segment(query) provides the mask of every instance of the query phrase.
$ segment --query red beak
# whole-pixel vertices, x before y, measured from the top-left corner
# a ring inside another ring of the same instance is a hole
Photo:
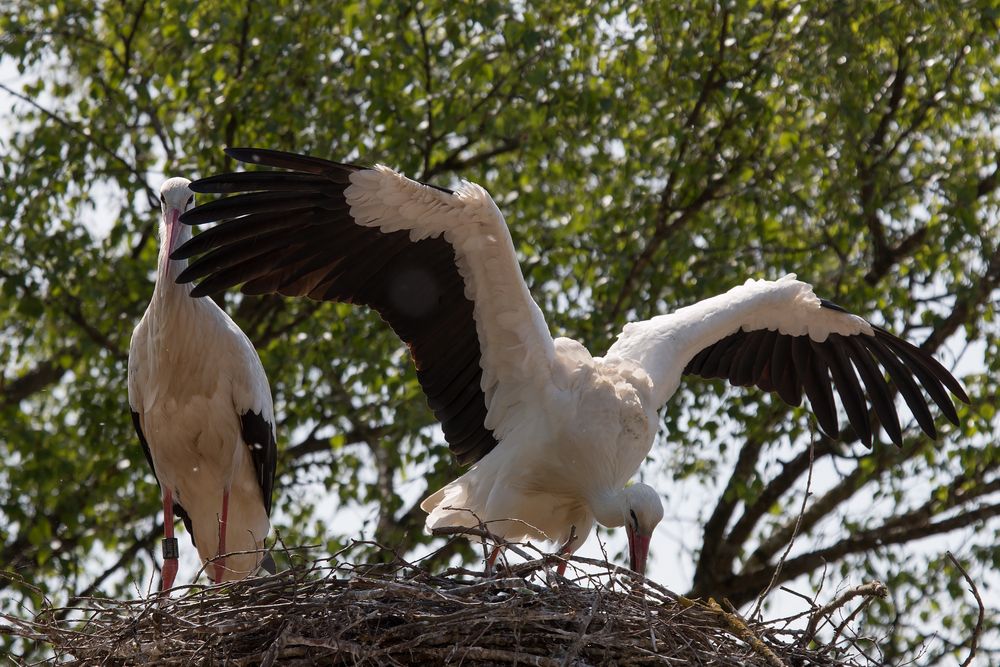
[[[650,542],[650,536],[641,535],[634,532],[631,527],[627,527],[627,532],[629,547],[630,569],[644,577]]]

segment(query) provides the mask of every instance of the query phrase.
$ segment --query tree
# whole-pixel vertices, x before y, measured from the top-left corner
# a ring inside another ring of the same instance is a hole
[[[664,429],[646,470],[719,488],[701,516],[691,591],[748,603],[766,586],[802,576],[881,577],[894,595],[871,619],[886,658],[913,657],[931,628],[960,642],[975,622],[958,574],[926,537],[948,536],[979,581],[1000,569],[1000,459],[995,378],[1000,362],[995,306],[1000,279],[1000,248],[997,244],[998,121],[997,5],[985,2],[912,7],[875,3],[699,2],[689,5],[561,2],[514,9],[506,3],[335,3],[207,1],[154,3],[13,0],[0,9],[5,65],[21,75],[0,91],[13,105],[4,122],[0,218],[8,221],[0,255],[0,408],[4,437],[0,444],[0,565],[41,589],[0,577],[0,612],[97,591],[123,596],[155,566],[157,496],[125,410],[125,360],[130,332],[148,301],[155,258],[156,188],[164,175],[196,176],[233,168],[220,151],[222,145],[262,145],[362,163],[386,162],[417,178],[447,185],[464,176],[486,186],[505,210],[527,279],[554,332],[579,338],[599,355],[623,323],[691,303],[747,279],[796,271],[823,295],[890,328],[959,367],[973,404],[960,410],[963,425],[932,442],[907,423],[901,450],[884,441],[867,452],[850,432],[835,440],[820,435],[806,408],[790,409],[773,397],[690,381],[663,412]],[[330,552],[358,533],[323,521],[300,483],[329,487],[338,507],[359,506],[372,517],[362,532],[405,553],[428,541],[410,483],[431,491],[457,474],[398,341],[374,315],[347,307],[226,294],[225,305],[256,344],[270,375],[280,422],[279,530],[287,544],[322,542]],[[794,535],[798,536],[777,577],[774,568]],[[929,650],[956,653],[962,646],[940,641]],[[476,557],[457,546],[444,557]]]

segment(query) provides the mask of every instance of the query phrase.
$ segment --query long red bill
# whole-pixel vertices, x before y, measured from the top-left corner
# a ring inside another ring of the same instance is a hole
[[[167,244],[168,254],[173,252],[175,243],[180,229],[178,220],[181,214],[179,210],[171,208],[166,211]]]
[[[644,577],[650,543],[650,537],[635,533],[628,531],[629,543],[630,569]]]

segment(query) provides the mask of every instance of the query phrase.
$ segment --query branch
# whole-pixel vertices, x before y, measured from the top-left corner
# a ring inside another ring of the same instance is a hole
[[[523,139],[520,135],[504,139],[501,143],[493,148],[472,155],[466,158],[459,158],[456,152],[427,170],[422,179],[424,180],[443,172],[450,171],[455,172],[479,165],[499,155],[517,150],[523,145]]]
[[[75,610],[71,608],[84,599],[91,596],[108,578],[136,557],[140,551],[152,548],[158,535],[163,532],[163,524],[155,521],[152,529],[146,534],[135,540],[131,546],[123,552],[117,561],[106,569],[90,583],[87,587],[70,598],[55,617],[62,619],[70,612]]]
[[[234,77],[234,80],[239,81],[242,77],[247,51],[251,11],[253,4],[252,0],[246,1],[246,8],[241,22],[240,35],[238,46]],[[240,105],[230,105],[225,131],[225,138],[227,145],[232,146],[235,144],[235,136],[238,123],[238,116],[237,111]]]
[[[892,264],[892,252],[889,246],[883,225],[879,222],[875,202],[875,184],[874,175],[875,167],[879,162],[880,154],[889,126],[898,113],[903,96],[907,74],[907,62],[905,48],[900,47],[897,51],[897,64],[891,85],[891,91],[886,110],[868,142],[870,155],[867,161],[864,156],[859,156],[856,167],[860,188],[859,196],[862,218],[870,233],[874,255],[870,273],[881,276]]]
[[[966,46],[973,35],[971,33],[959,42],[962,46],[958,50],[941,86],[928,93],[921,102],[909,125],[896,138],[891,147],[875,158],[867,168],[868,180],[871,181],[871,173],[876,165],[885,163],[913,133],[921,127],[932,109],[938,106],[944,98],[944,92],[950,85],[958,68],[964,59]],[[910,254],[922,244],[927,231],[926,226],[922,226],[893,248],[889,248],[885,241],[884,231],[872,211],[871,218],[866,214],[869,224],[875,223],[881,232],[881,238],[875,234],[875,257],[871,268],[863,279],[872,286],[888,273],[890,269]],[[881,132],[879,146],[884,138],[885,128],[880,124]],[[863,185],[862,194],[863,205],[871,204],[865,198]],[[977,189],[977,198],[985,194]],[[898,95],[894,85],[893,100]],[[889,115],[883,116],[883,123]],[[897,67],[897,78],[900,71]],[[883,245],[879,246],[880,239]]]
[[[419,7],[413,7],[414,15],[419,31],[422,50],[422,66],[424,81],[426,117],[425,141],[423,148],[423,162],[422,171],[424,175],[429,173],[433,147],[435,143],[433,108],[432,100],[433,96],[433,77],[430,46],[427,37],[426,28],[422,20]]]
[[[982,278],[974,282],[973,286],[957,296],[951,313],[936,325],[931,333],[920,346],[923,350],[934,351],[961,326],[967,323],[984,303],[990,298],[993,292],[1000,284],[1000,248],[988,260],[987,269]]]
[[[993,172],[979,180],[976,189],[976,198],[978,199],[992,193],[1000,184],[1000,156],[998,158]]]
[[[968,584],[978,604],[978,617],[977,622],[970,640],[970,652],[966,659],[962,664],[962,667],[968,667],[971,663],[977,652],[978,639],[981,633],[985,615],[985,607],[976,585],[966,570],[950,551],[946,551],[946,555],[959,570]]]
[[[67,348],[56,353],[52,358],[41,361],[36,366],[19,377],[8,383],[0,378],[0,406],[4,407],[16,404],[28,397],[58,382],[66,372],[54,359],[70,352]]]
[[[760,618],[759,616],[764,600],[776,584],[788,555],[799,533],[806,506],[811,494],[811,487],[814,465],[814,445],[810,442],[809,451],[809,465],[806,485],[798,515],[786,547],[774,570],[773,574],[767,588],[758,596],[754,610],[751,614],[751,618]]]
[[[134,16],[128,35],[123,37],[123,56],[121,62],[123,70],[123,77],[128,75],[128,70],[130,69],[131,53],[131,46],[147,3],[147,0],[142,0],[139,7]]]
[[[703,530],[702,548],[693,579],[697,582],[712,578],[714,572],[728,573],[734,551],[729,549],[723,550],[723,534],[736,506],[739,501],[737,489],[755,474],[757,461],[764,444],[763,439],[748,438],[741,449],[737,461],[728,482]]]
[[[820,620],[829,620],[830,615],[858,596],[885,598],[888,594],[888,588],[881,581],[873,581],[849,589],[813,613],[804,632],[799,641],[803,645],[807,645],[817,633]]]
[[[734,552],[747,540],[758,523],[794,484],[802,474],[808,470],[811,456],[807,448],[791,460],[783,464],[781,471],[770,481],[754,502],[747,507],[725,539]],[[834,454],[842,444],[824,435],[820,435],[813,457],[816,460]],[[848,442],[857,439],[851,432],[848,436]]]
[[[779,583],[807,573],[826,563],[832,562],[852,554],[865,552],[877,547],[905,543],[948,532],[1000,516],[1000,503],[983,505],[973,510],[939,521],[904,527],[890,527],[882,526],[858,532],[830,546],[797,556],[786,563]],[[772,573],[772,568],[764,566],[752,572],[734,577],[724,584],[724,590],[735,604],[742,604],[753,598],[768,582]]]
[[[940,105],[941,101],[945,98],[947,89],[951,84],[958,69],[965,58],[968,46],[975,35],[975,29],[967,34],[963,35],[958,41],[959,46],[952,63],[941,85],[934,90],[928,90],[927,94],[921,101],[912,121],[905,130],[901,132],[887,152],[879,160],[884,161],[894,154],[907,139],[922,126],[930,111]]]
[[[44,115],[70,131],[85,143],[94,146],[99,151],[124,167],[126,171],[134,176],[146,193],[151,209],[159,210],[158,194],[149,186],[143,173],[126,160],[109,148],[100,143],[91,135],[86,133],[76,124],[63,118],[26,96],[0,82],[0,89],[9,94],[29,104]]]
[[[62,309],[65,314],[86,333],[89,338],[100,346],[108,351],[115,357],[119,359],[127,359],[127,354],[99,330],[88,322],[84,316],[79,302],[71,297],[72,303],[67,303],[62,305]]]

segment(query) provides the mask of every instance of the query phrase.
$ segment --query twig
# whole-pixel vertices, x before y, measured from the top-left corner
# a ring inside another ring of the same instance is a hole
[[[961,573],[966,581],[970,586],[970,590],[973,594],[978,605],[978,617],[977,622],[970,640],[970,651],[968,656],[962,664],[962,667],[968,667],[977,653],[978,639],[981,633],[985,615],[985,607],[977,587],[975,583],[966,570],[953,554],[949,551],[946,551],[946,555]]]
[[[714,599],[709,599],[708,607],[717,613],[725,622],[728,628],[742,639],[750,644],[754,651],[763,657],[772,667],[784,667],[784,662],[769,648],[759,638],[739,615],[725,611]]]
[[[531,560],[531,556],[521,549],[517,547],[515,543],[509,542],[503,538],[492,533],[485,528],[457,526],[444,526],[435,528],[431,531],[433,535],[438,536],[458,535],[478,537],[484,540],[492,541],[496,544],[512,551],[516,554],[526,559]]]
[[[807,645],[815,635],[820,621],[828,618],[830,614],[843,606],[853,599],[859,596],[885,598],[888,593],[887,587],[881,581],[873,581],[849,589],[827,604],[818,609],[810,618],[805,631],[800,639],[801,645]]]
[[[861,612],[868,608],[875,596],[869,596],[857,607],[838,625],[826,647],[822,648],[824,652],[835,647],[838,642],[840,637],[847,628]]]
[[[579,635],[570,647],[563,659],[560,667],[569,667],[576,658],[584,644],[587,637],[587,633],[595,615],[600,605],[602,597],[599,590],[596,596],[587,616],[583,620],[580,625]]]
[[[758,597],[753,611],[749,618],[760,618],[763,602],[777,583],[783,567],[797,536],[810,494],[814,460],[814,441],[810,441],[809,450],[809,464],[805,490],[799,512],[789,541],[776,566],[773,574],[767,587]]]

